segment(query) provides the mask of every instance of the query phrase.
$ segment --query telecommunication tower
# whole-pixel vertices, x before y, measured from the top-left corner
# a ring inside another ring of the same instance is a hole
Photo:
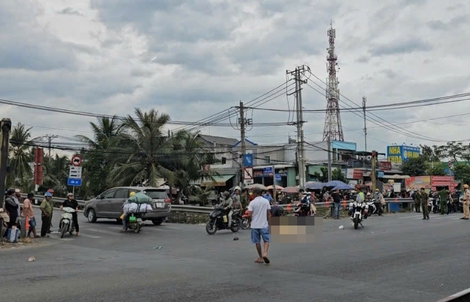
[[[338,87],[339,81],[338,81],[336,68],[337,64],[337,57],[335,53],[335,28],[334,30],[331,23],[329,30],[328,28],[327,35],[329,39],[329,44],[327,60],[327,67],[328,75],[326,91],[327,105],[326,115],[323,136],[323,141],[330,141],[334,140],[339,141],[344,141],[344,138],[339,107],[339,101],[340,93]]]

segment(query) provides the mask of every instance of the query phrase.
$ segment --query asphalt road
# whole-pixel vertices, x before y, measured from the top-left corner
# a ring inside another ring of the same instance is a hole
[[[241,240],[233,241],[234,235],[229,231],[222,231],[212,236],[207,235],[203,225],[165,224],[145,227],[140,234],[119,233],[120,227],[116,222],[103,220],[93,224],[87,222],[80,212],[81,236],[59,239],[57,232],[42,240],[45,246],[39,247],[0,251],[0,295],[3,301],[127,301],[247,301],[356,301],[360,302],[377,301],[435,301],[469,287],[468,271],[470,244],[468,240],[470,221],[459,220],[460,214],[445,216],[431,215],[431,220],[424,222],[418,214],[393,214],[382,217],[372,217],[364,222],[364,229],[354,230],[348,219],[324,221],[322,237],[317,244],[272,244],[270,252],[271,265],[255,264],[256,252],[250,241],[250,231],[240,231],[236,236]],[[58,225],[59,212],[54,213],[54,227]],[[29,256],[35,256],[36,262],[28,262]]]

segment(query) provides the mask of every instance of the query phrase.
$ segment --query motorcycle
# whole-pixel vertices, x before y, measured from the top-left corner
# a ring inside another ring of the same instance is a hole
[[[68,207],[64,207],[63,209],[64,213],[61,216],[61,218],[59,224],[59,228],[60,238],[63,238],[68,231],[70,235],[72,235],[75,230],[75,227],[72,220],[73,216],[74,215],[71,214],[76,212],[74,208]]]
[[[299,203],[294,210],[294,216],[301,217],[308,216],[312,216],[312,213],[311,213],[309,204],[305,203]]]
[[[353,222],[354,226],[354,229],[358,229],[358,227],[360,224],[362,228],[363,227],[362,222],[363,217],[367,216],[368,212],[368,209],[366,208],[366,204],[362,202],[352,202],[349,204],[349,208],[352,209],[351,212],[351,218]]]
[[[144,213],[132,213],[134,214],[130,214],[127,218],[128,220],[126,226],[126,231],[128,230],[132,230],[136,233],[138,233],[140,232],[142,227],[143,227],[143,217]]]
[[[234,210],[232,217],[236,217],[236,218],[240,219],[240,228],[243,230],[245,230],[249,228],[250,224],[248,217],[246,215],[248,210],[245,211],[244,215],[241,215],[240,210]]]
[[[206,231],[209,235],[213,235],[219,230],[229,229],[233,232],[239,232],[241,225],[241,218],[232,214],[232,219],[230,228],[228,227],[228,223],[227,212],[220,206],[216,206],[209,216],[209,220],[206,225]]]
[[[367,216],[368,217],[374,215],[372,214],[376,214],[380,216],[382,215],[381,208],[382,210],[382,204],[374,199],[370,200],[372,201],[366,202]],[[366,218],[365,216],[364,218]]]

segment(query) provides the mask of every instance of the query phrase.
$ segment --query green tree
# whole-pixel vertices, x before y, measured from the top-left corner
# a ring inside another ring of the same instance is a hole
[[[426,170],[427,172],[428,167],[425,156],[420,156],[416,158],[410,158],[406,161],[403,163],[402,168],[401,167],[403,173],[410,176],[421,176],[426,175]]]
[[[106,117],[98,119],[98,123],[90,122],[93,133],[93,139],[82,135],[76,136],[89,146],[89,150],[83,152],[83,181],[84,185],[80,192],[83,196],[95,196],[104,191],[108,186],[107,177],[112,169],[112,165],[108,164],[112,161],[113,153],[109,151],[116,144],[117,140],[116,138],[121,134],[123,127],[116,117],[111,118]]]
[[[20,188],[24,191],[29,190],[32,184],[33,176],[33,168],[31,165],[33,162],[31,135],[30,130],[33,128],[26,128],[24,124],[19,123],[13,127],[10,138],[9,163],[12,169],[11,171],[7,176],[7,182],[8,186],[12,186]]]
[[[113,155],[113,168],[110,172],[108,180],[113,184],[118,185],[132,185],[155,186],[161,185],[157,182],[159,178],[171,180],[173,176],[172,165],[168,162],[169,167],[163,165],[159,162],[166,162],[166,160],[173,150],[172,142],[169,138],[164,136],[164,127],[171,118],[166,114],[159,114],[154,108],[148,112],[144,112],[137,108],[135,111],[137,119],[135,119],[129,115],[123,122],[123,130],[118,138],[118,145],[114,148],[115,152]]]
[[[440,164],[435,164],[435,165],[428,168],[427,173],[429,175],[440,176],[444,176],[446,175],[444,167],[439,163]]]
[[[454,173],[454,176],[456,180],[461,181],[465,183],[470,183],[470,165],[466,164],[456,164],[453,169]]]
[[[38,191],[45,191],[50,188],[51,188],[55,191],[54,195],[64,197],[68,193],[68,189],[66,185],[69,172],[69,167],[70,159],[64,155],[60,156],[56,154],[52,157],[45,157],[43,163],[44,171],[44,175],[43,184]]]
[[[326,167],[321,167],[320,170],[321,170],[321,174],[317,172],[314,173],[314,177],[320,182],[324,182],[322,183],[328,182],[328,168]],[[341,181],[347,183],[347,180],[342,172],[343,171],[339,168],[335,168],[337,169],[332,170],[332,180],[336,180]]]

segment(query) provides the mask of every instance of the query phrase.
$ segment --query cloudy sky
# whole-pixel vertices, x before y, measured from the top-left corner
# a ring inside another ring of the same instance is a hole
[[[343,96],[340,107],[357,106],[365,95],[369,105],[411,101],[466,92],[470,92],[470,26],[469,1],[391,0],[374,1],[370,0],[343,1],[325,0],[308,1],[266,0],[241,1],[231,0],[186,1],[180,0],[39,0],[0,1],[0,98],[17,102],[104,114],[127,115],[137,107],[146,110],[153,108],[170,115],[173,121],[193,122],[227,110],[242,100],[247,103],[286,82],[286,71],[305,63],[313,74],[302,90],[305,109],[326,109],[326,100],[320,93],[326,78],[327,32],[331,19],[336,30],[336,52],[338,56],[340,89]],[[384,152],[386,144],[436,144],[449,140],[468,140],[469,102],[389,111],[375,111],[369,123],[368,147]],[[59,135],[54,141],[63,142],[77,135],[91,135],[89,124],[94,118],[41,111],[0,104],[2,116],[32,127],[33,136]],[[249,139],[262,144],[286,143],[289,135],[295,137],[295,128],[291,126],[260,126],[252,128],[247,134]],[[360,150],[364,149],[363,117],[344,111],[341,116],[346,141],[357,142]],[[325,113],[306,113],[305,137],[309,143],[322,140]],[[285,123],[289,121],[289,113],[258,110],[248,110],[255,123]],[[257,99],[265,102],[260,108],[292,109],[294,96],[286,97],[285,87],[271,97]],[[230,126],[236,119],[220,119],[221,125],[199,129],[205,134],[238,137],[240,132]],[[384,129],[382,119],[391,123]],[[174,129],[182,126],[169,125]]]

